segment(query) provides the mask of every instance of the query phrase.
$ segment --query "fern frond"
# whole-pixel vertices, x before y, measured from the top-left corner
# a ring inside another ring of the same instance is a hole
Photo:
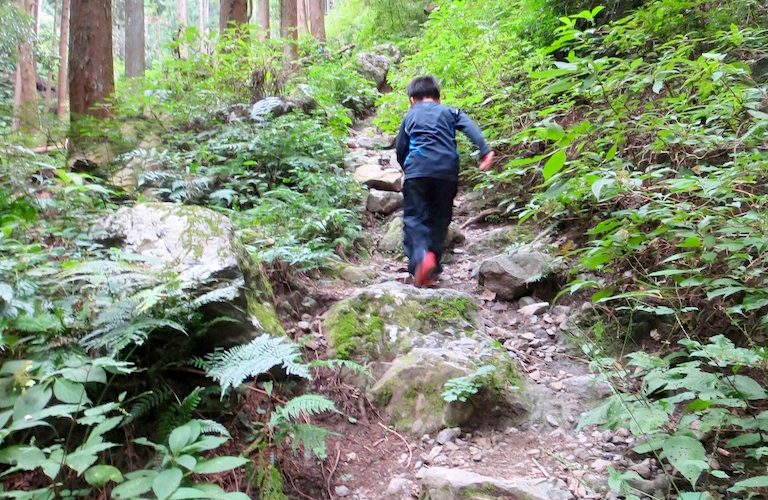
[[[281,366],[290,375],[311,379],[311,375],[308,366],[299,362],[300,354],[298,347],[287,339],[280,337],[273,338],[265,334],[245,345],[235,347],[225,351],[218,351],[208,355],[205,360],[209,365],[206,371],[208,376],[217,381],[222,389],[222,398],[227,389],[236,387],[243,383],[246,379],[266,373],[276,366]]]
[[[139,318],[134,320],[126,320],[123,324],[115,325],[111,324],[105,327],[96,329],[82,338],[81,343],[85,348],[90,349],[109,348],[111,352],[115,353],[120,351],[132,344],[140,345],[144,343],[151,332],[163,328],[173,329],[181,333],[186,334],[184,327],[180,324],[171,320],[148,318]]]
[[[272,423],[276,425],[281,421],[292,421],[297,419],[302,416],[308,417],[328,411],[337,411],[335,404],[326,397],[314,394],[306,394],[292,399],[283,406],[276,409],[273,413]]]
[[[215,289],[205,293],[195,299],[192,303],[193,308],[197,309],[207,304],[232,301],[237,295],[239,291],[237,286],[230,286],[226,287]]]
[[[206,434],[216,434],[220,436],[230,438],[231,436],[227,428],[223,425],[213,420],[207,419],[195,419],[200,424],[201,428],[201,433]]]
[[[185,424],[191,420],[194,412],[199,405],[202,399],[201,394],[204,388],[200,387],[196,387],[182,401],[177,404],[169,406],[160,417],[158,425],[158,431],[161,439],[165,440],[175,428]]]
[[[170,399],[172,392],[168,387],[163,387],[162,389],[145,392],[136,397],[129,413],[125,418],[122,425],[126,425],[145,415],[151,411],[151,410],[160,406]]]
[[[327,458],[326,447],[326,440],[328,436],[336,434],[323,428],[309,424],[294,424],[290,433],[293,439],[291,445],[294,453],[300,444],[303,448],[307,460],[312,454],[320,460],[324,460]]]

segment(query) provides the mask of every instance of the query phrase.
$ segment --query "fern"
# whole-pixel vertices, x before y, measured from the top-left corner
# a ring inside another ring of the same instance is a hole
[[[132,320],[128,318],[124,322],[116,324],[110,323],[93,331],[81,339],[81,345],[89,349],[109,348],[112,353],[117,353],[132,344],[140,345],[144,343],[151,332],[163,328],[172,329],[185,334],[185,328],[178,323],[170,320],[145,317]]]
[[[328,411],[337,411],[335,404],[331,401],[323,396],[312,394],[307,394],[292,399],[286,404],[273,412],[271,424],[274,426],[282,422],[290,422],[302,416],[308,417]]]
[[[159,420],[158,427],[158,431],[160,436],[163,440],[167,438],[171,431],[177,427],[185,424],[191,420],[194,412],[197,408],[202,400],[203,387],[196,387],[179,403],[169,407],[164,411]]]
[[[151,410],[160,406],[170,399],[172,392],[167,386],[159,390],[146,392],[136,397],[129,413],[124,420],[123,425],[126,425],[149,413]]]
[[[326,440],[328,436],[336,434],[329,430],[309,424],[293,424],[290,433],[293,439],[292,444],[292,450],[294,453],[300,444],[303,448],[308,459],[312,454],[320,460],[324,460],[327,458],[326,447]]]
[[[284,338],[274,338],[264,334],[246,345],[235,347],[225,351],[218,351],[208,355],[205,360],[208,365],[206,369],[207,375],[218,382],[222,389],[222,397],[227,390],[238,386],[243,383],[246,379],[266,373],[276,366],[281,366],[288,374],[310,379],[311,375],[308,366],[299,362],[300,353],[298,347]]]
[[[230,438],[231,436],[227,428],[223,425],[213,420],[205,419],[195,419],[201,425],[201,434],[216,434],[220,436]]]

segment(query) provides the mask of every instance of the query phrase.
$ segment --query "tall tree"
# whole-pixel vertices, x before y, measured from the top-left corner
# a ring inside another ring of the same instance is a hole
[[[14,106],[15,110],[13,128],[28,132],[40,129],[40,121],[38,105],[38,96],[36,84],[36,67],[32,43],[28,39],[20,43],[18,53],[14,99]],[[17,4],[21,10],[33,17],[36,12],[35,0],[17,0]]]
[[[125,74],[127,78],[141,76],[145,73],[145,27],[144,0],[126,0],[125,5],[126,28],[125,47]]]
[[[182,42],[184,34],[188,26],[187,0],[176,0],[177,10],[177,15],[179,39],[179,55],[182,59],[186,59],[188,56],[188,47]]]
[[[308,27],[308,15],[307,0],[297,0],[297,32],[299,36],[307,34],[309,32]]]
[[[284,46],[284,55],[289,62],[293,62],[298,58],[297,31],[297,0],[281,0],[281,4],[280,29],[281,37],[289,41]]]
[[[325,8],[326,8],[324,0],[309,0],[311,32],[314,37],[320,42],[325,43],[326,41],[325,18]]]
[[[270,0],[258,0],[258,21],[261,31],[260,36],[262,40],[268,39],[270,36]]]
[[[57,114],[60,119],[65,119],[67,108],[66,106],[68,93],[68,58],[69,28],[70,0],[62,0],[61,21],[61,25],[59,43],[59,67],[57,93]]]
[[[111,0],[71,0],[70,25],[69,78],[69,91],[71,112],[72,116],[85,115],[104,117],[109,115],[108,109],[100,104],[114,91],[114,81],[112,47],[112,19]]]
[[[220,5],[220,30],[225,31],[232,24],[237,26],[248,22],[248,0],[221,0]]]
[[[203,53],[206,49],[206,43],[205,38],[207,37],[208,31],[209,15],[210,5],[209,0],[198,0],[198,29],[201,39],[201,44],[200,48]]]

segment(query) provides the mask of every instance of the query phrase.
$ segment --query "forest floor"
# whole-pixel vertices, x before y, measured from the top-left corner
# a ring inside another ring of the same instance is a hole
[[[513,302],[501,301],[478,285],[477,270],[483,260],[499,253],[499,247],[493,244],[494,236],[511,227],[473,222],[472,193],[460,193],[455,202],[454,222],[463,228],[465,243],[448,251],[445,257],[445,271],[436,286],[455,289],[470,294],[478,306],[487,332],[504,346],[526,376],[526,389],[532,400],[532,412],[514,426],[487,425],[472,429],[463,429],[455,438],[445,442],[436,435],[408,436],[390,428],[361,391],[338,380],[319,379],[315,388],[334,398],[346,414],[329,418],[323,424],[338,434],[328,442],[328,460],[321,471],[308,472],[310,463],[299,460],[286,472],[295,481],[291,486],[297,498],[405,499],[419,497],[421,479],[428,467],[437,466],[459,469],[497,478],[537,478],[549,480],[570,491],[574,498],[607,498],[605,478],[609,465],[621,470],[633,469],[649,480],[656,475],[656,463],[634,463],[626,457],[628,448],[634,442],[628,431],[576,430],[580,416],[610,394],[612,388],[589,373],[587,361],[564,329],[567,322],[583,305],[577,302],[551,307],[547,305],[520,310],[521,306],[543,302],[538,297],[529,297]],[[352,295],[364,287],[331,277],[324,281],[314,283],[308,292],[326,305],[308,323],[288,325],[299,331],[308,327],[318,341],[317,352],[323,352],[322,316],[334,302]],[[409,279],[405,259],[376,253],[360,265],[373,284],[393,281],[408,283]],[[389,217],[370,216],[368,229],[376,243],[384,235],[389,220],[398,216],[399,212]],[[368,156],[391,157],[392,151],[371,149],[362,152]]]

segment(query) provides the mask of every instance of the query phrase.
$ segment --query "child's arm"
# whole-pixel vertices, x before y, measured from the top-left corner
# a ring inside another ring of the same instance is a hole
[[[409,152],[410,137],[408,135],[405,130],[405,119],[400,127],[396,143],[396,154],[398,163],[399,163],[403,169],[405,166],[405,162]]]
[[[460,110],[456,110],[456,129],[465,134],[475,145],[479,150],[479,156],[482,160],[481,165],[485,166],[484,170],[490,167],[490,161],[484,161],[488,159],[492,161],[493,157],[488,155],[493,153],[487,144],[479,127],[469,118],[467,114]]]

